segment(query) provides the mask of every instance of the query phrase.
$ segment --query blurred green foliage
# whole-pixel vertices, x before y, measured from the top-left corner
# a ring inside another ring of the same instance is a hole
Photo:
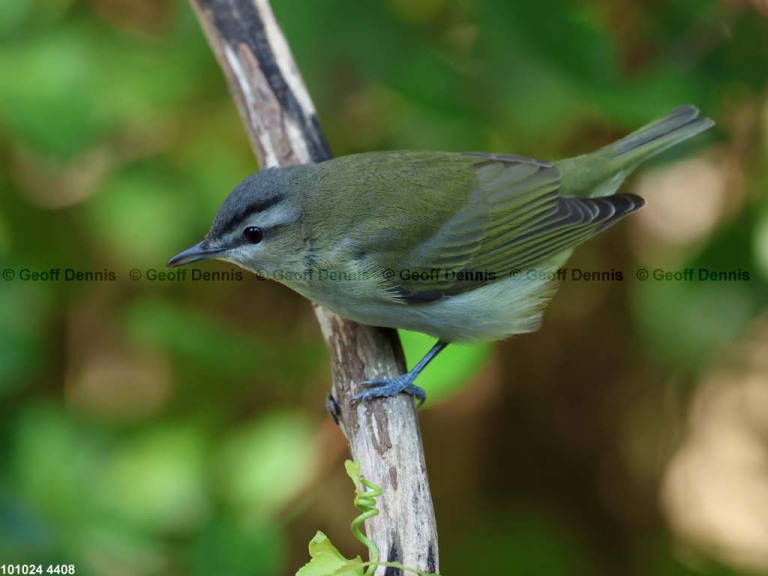
[[[329,440],[322,402],[329,380],[325,353],[308,305],[285,289],[250,277],[234,282],[131,281],[129,271],[161,270],[168,257],[202,237],[227,190],[257,168],[223,78],[187,3],[174,0],[3,0],[0,5],[0,266],[18,276],[0,280],[0,562],[75,563],[78,574],[287,574],[306,563],[306,542],[320,528],[341,543],[353,512],[343,472],[340,433]],[[760,2],[668,1],[443,0],[367,2],[353,0],[273,1],[336,155],[378,149],[493,150],[553,159],[588,151],[684,103],[695,103],[719,122],[716,131],[666,155],[656,166],[715,147],[734,193],[710,234],[676,260],[676,265],[749,270],[749,283],[637,283],[630,271],[638,267],[623,230],[578,252],[576,263],[625,269],[627,280],[616,287],[564,285],[540,333],[505,345],[495,357],[490,346],[451,349],[422,376],[431,398],[424,416],[424,435],[441,529],[444,574],[571,574],[736,574],[735,569],[677,556],[654,499],[663,464],[623,449],[652,430],[675,438],[675,426],[663,428],[655,403],[674,381],[693,385],[766,308],[768,291],[768,211],[766,157],[766,16]],[[20,271],[55,268],[116,272],[113,282],[22,281]],[[430,345],[422,335],[402,334],[411,363]],[[626,490],[623,507],[609,502],[614,483]],[[639,418],[634,405],[655,407]],[[228,272],[226,265],[210,263],[205,269]]]

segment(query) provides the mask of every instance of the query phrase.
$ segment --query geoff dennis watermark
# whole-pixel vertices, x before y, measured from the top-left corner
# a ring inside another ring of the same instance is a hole
[[[660,268],[651,269],[641,268],[637,270],[635,275],[638,280],[642,281],[681,282],[749,282],[752,278],[750,271],[741,268],[729,270],[718,270],[702,267],[697,268],[688,268],[681,270],[668,270]]]
[[[644,282],[750,282],[753,276],[752,272],[741,268],[726,270],[701,267],[678,270],[669,270],[661,268],[638,268],[628,273],[614,268],[602,270],[564,267],[554,271],[546,271],[536,268],[515,269],[502,273],[491,270],[462,270],[431,268],[409,269],[319,269],[262,271],[253,274],[234,267],[227,270],[207,270],[195,268],[133,268],[121,271],[108,268],[98,269],[81,269],[70,267],[54,267],[45,269],[7,267],[0,271],[0,279],[9,282],[65,282],[72,283],[117,282],[123,280],[164,283],[181,282],[239,282],[249,278],[260,280],[274,280],[287,283],[296,282],[345,282],[380,281],[396,285],[401,282],[412,284],[444,282],[483,284],[505,279],[523,281],[618,282],[631,278]]]
[[[73,268],[62,268],[34,269],[22,267],[18,269],[10,268],[5,268],[2,272],[2,278],[7,281],[36,282],[113,282],[117,280],[118,276],[116,272],[110,269],[94,270],[84,270]]]
[[[169,270],[161,267],[157,268],[134,268],[120,272],[116,270],[107,268],[96,270],[88,270],[69,267],[65,268],[55,267],[44,269],[38,269],[26,267],[14,268],[7,267],[0,272],[0,276],[4,281],[26,282],[30,283],[43,282],[91,283],[106,282],[114,282],[127,279],[131,281],[168,282],[188,281],[199,282],[223,282],[242,281],[246,276],[247,272],[237,269],[208,271],[194,268],[184,268]]]

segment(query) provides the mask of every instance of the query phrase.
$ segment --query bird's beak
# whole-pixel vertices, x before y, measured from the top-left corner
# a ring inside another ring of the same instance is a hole
[[[224,251],[224,249],[213,249],[209,248],[207,241],[204,240],[181,252],[169,260],[169,262],[165,265],[168,267],[174,267],[186,265],[201,260],[210,258]]]

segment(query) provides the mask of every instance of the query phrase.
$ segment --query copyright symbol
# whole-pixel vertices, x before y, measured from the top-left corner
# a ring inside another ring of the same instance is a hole
[[[129,273],[129,278],[134,281],[137,281],[141,279],[142,275],[141,271],[138,269],[131,269]]]
[[[396,275],[396,272],[392,269],[384,269],[382,273],[384,279],[389,280],[393,279]]]
[[[637,270],[636,274],[636,278],[641,281],[645,281],[649,278],[649,274],[648,270],[642,268]]]
[[[3,271],[2,276],[4,280],[10,281],[14,279],[15,277],[15,271],[9,268]]]
[[[517,269],[510,270],[509,277],[513,279],[518,279],[521,275],[521,270]]]

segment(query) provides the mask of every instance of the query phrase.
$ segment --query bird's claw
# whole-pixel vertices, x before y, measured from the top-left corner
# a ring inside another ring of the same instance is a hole
[[[361,386],[367,389],[352,398],[353,403],[379,398],[394,396],[400,393],[404,393],[410,395],[418,401],[418,406],[422,405],[426,398],[426,393],[422,388],[413,384],[412,379],[408,373],[394,379],[377,379],[367,380],[361,383]]]

